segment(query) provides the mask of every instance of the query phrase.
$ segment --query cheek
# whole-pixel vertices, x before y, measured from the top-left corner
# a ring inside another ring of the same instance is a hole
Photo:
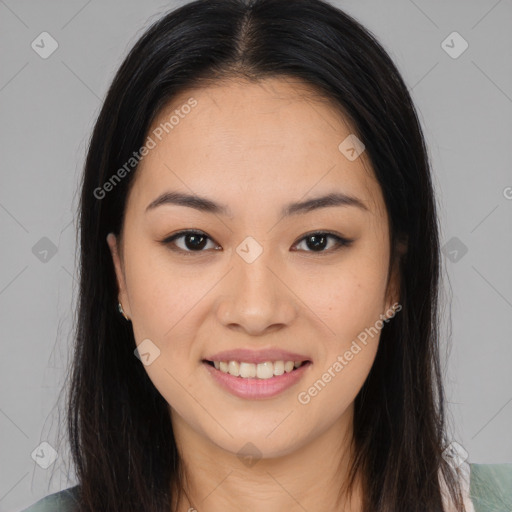
[[[384,302],[387,274],[387,259],[381,248],[381,255],[376,251],[356,252],[341,265],[337,271],[330,273],[330,278],[324,282],[323,288],[317,288],[315,307],[320,311],[319,315],[335,334],[324,337],[324,352],[311,380],[304,389],[304,399],[301,403],[311,401],[311,412],[315,409],[331,412],[334,416],[341,413],[355,398],[371,370],[378,347],[382,325],[380,315],[384,313],[385,306]]]
[[[171,264],[171,258],[167,256],[164,250],[146,242],[139,244],[131,253],[126,265],[128,293],[133,316],[137,318],[137,323],[140,329],[146,331],[146,336],[152,335],[164,341],[167,333],[170,336],[181,318],[188,314],[201,297],[211,288],[210,280],[206,274],[203,278],[199,277],[197,267],[194,272],[191,265],[188,269],[187,265],[175,266]]]
[[[207,277],[201,278],[185,275],[168,267],[160,255],[151,255],[149,248],[134,255],[126,267],[129,298],[134,318],[132,322],[136,344],[139,345],[149,339],[154,345],[149,345],[159,354],[144,368],[153,384],[166,401],[179,411],[186,411],[190,404],[190,398],[184,390],[192,386],[189,377],[190,369],[199,362],[190,343],[192,334],[191,325],[197,325],[201,320],[196,316],[201,313],[201,299],[212,285]]]
[[[303,293],[311,299],[310,306],[325,322],[330,327],[333,344],[339,348],[340,343],[344,345],[358,335],[361,331],[374,325],[380,314],[384,313],[384,302],[387,274],[386,260],[385,255],[378,257],[369,257],[368,253],[354,252],[349,258],[326,275],[313,286],[314,281],[310,281]]]
[[[325,424],[329,424],[346,411],[357,395],[371,370],[377,351],[383,323],[379,316],[384,313],[383,302],[386,280],[386,268],[359,257],[353,264],[342,269],[326,284],[325,293],[318,289],[316,307],[323,312],[319,315],[335,334],[324,336],[321,356],[310,378],[303,384],[297,397],[297,401],[310,418],[322,417]]]
[[[149,338],[156,348],[150,345],[158,355],[151,364],[144,367],[155,386],[170,404],[178,405],[183,394],[183,386],[187,383],[190,369],[198,365],[199,357],[196,347],[191,343],[195,326],[200,325],[203,320],[203,303],[202,299],[215,282],[207,276],[201,277],[188,275],[170,268],[160,254],[152,255],[149,247],[141,251],[132,252],[126,267],[129,300],[133,318],[132,323],[137,346]]]

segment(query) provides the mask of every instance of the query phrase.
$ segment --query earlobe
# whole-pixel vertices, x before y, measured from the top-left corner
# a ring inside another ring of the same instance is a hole
[[[401,310],[400,299],[400,295],[398,287],[392,284],[392,292],[388,294],[387,299],[385,304],[385,308],[384,315],[388,318],[392,318],[397,310]]]
[[[390,311],[394,311],[397,305],[400,305],[401,289],[401,282],[400,269],[402,257],[407,251],[407,242],[402,240],[397,243],[397,247],[392,271],[388,285],[385,304],[386,308],[386,314],[388,317]]]
[[[123,268],[118,245],[118,239],[114,233],[109,233],[106,238],[107,243],[109,247],[112,258],[116,276],[116,280],[118,285],[118,291],[119,295],[118,300],[122,305],[127,314],[129,314],[129,309],[128,302],[126,296],[126,291]]]

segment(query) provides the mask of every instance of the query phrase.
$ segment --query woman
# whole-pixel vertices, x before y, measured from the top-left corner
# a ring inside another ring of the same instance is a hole
[[[92,135],[83,179],[80,212],[81,256],[80,298],[68,426],[79,485],[47,498],[27,510],[138,511],[288,510],[372,512],[504,510],[511,495],[499,488],[510,466],[493,468],[472,466],[470,483],[465,460],[446,434],[443,386],[440,375],[438,322],[439,244],[435,201],[423,135],[408,91],[394,64],[373,36],[348,15],[320,0],[198,0],[162,17],[138,41],[115,76]],[[500,478],[485,478],[485,471],[502,471]]]

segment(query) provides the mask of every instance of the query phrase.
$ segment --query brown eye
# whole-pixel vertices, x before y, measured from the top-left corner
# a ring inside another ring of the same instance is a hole
[[[173,245],[172,249],[183,252],[203,252],[209,241],[213,242],[206,234],[194,231],[182,231],[166,239],[162,243],[165,245]],[[214,243],[212,248],[218,247]],[[179,239],[180,243],[176,243]]]
[[[301,239],[300,243],[304,244],[307,248],[306,252],[315,252],[319,253],[326,252],[332,252],[344,246],[349,246],[353,241],[341,237],[333,233],[325,232],[316,232],[307,235]],[[327,250],[325,250],[329,244],[329,240],[333,240],[333,242]]]

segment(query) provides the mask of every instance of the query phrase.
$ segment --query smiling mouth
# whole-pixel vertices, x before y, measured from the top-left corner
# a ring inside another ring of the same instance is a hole
[[[204,360],[202,361],[219,371],[241,379],[259,379],[264,380],[283,375],[287,373],[291,373],[306,365],[312,364],[310,360],[302,361],[271,361],[255,364],[255,363],[232,361],[216,361]]]

